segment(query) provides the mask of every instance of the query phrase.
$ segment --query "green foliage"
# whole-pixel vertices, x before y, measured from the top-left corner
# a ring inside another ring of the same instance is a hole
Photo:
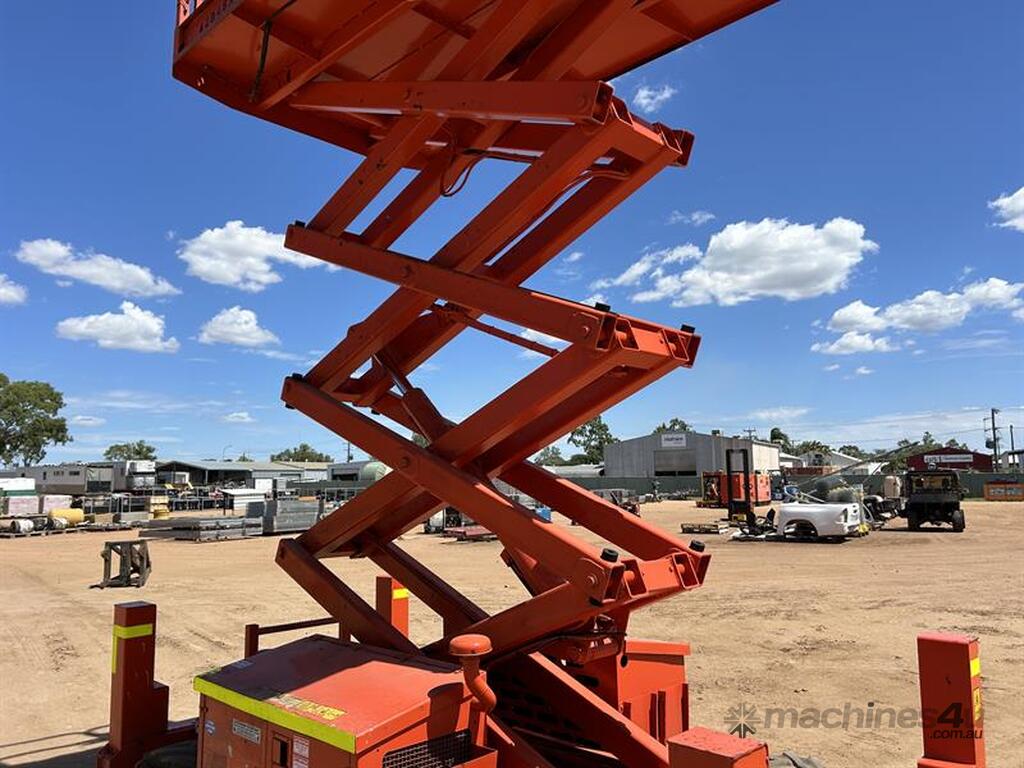
[[[561,466],[567,463],[560,450],[557,446],[547,446],[535,455],[532,462],[544,466]]]
[[[578,454],[573,454],[566,460],[565,465],[568,466],[572,466],[593,463],[587,455],[583,453],[576,453]]]
[[[413,433],[412,437],[412,441],[418,446],[422,448],[426,448],[429,444],[428,439],[422,435],[418,433]]]
[[[831,452],[831,448],[827,445],[817,440],[801,441],[793,446],[793,454],[800,455],[810,452],[817,452],[826,453]]]
[[[243,452],[235,461],[238,462],[248,463],[254,461],[254,459]]]
[[[119,443],[110,445],[104,452],[104,458],[110,461],[145,460],[155,460],[157,456],[155,447],[147,443],[143,439],[133,442]]]
[[[572,431],[568,439],[569,443],[581,449],[587,461],[579,463],[602,463],[604,456],[604,447],[619,440],[613,436],[608,426],[599,415],[588,422],[581,425]]]
[[[290,461],[301,462],[305,461],[324,462],[329,462],[333,461],[332,457],[328,454],[317,451],[307,443],[303,442],[294,448],[287,449],[279,453],[273,454],[269,457],[271,461]]]
[[[771,430],[769,440],[774,443],[778,444],[783,451],[789,453],[793,453],[793,446],[789,437],[780,427],[773,427]]]
[[[871,454],[852,444],[842,445],[838,450],[838,452],[854,458],[861,459],[861,460],[869,458]]]
[[[45,446],[52,444],[65,444],[71,440],[65,419],[56,415],[65,406],[62,394],[44,381],[12,381],[0,372],[0,464],[37,464],[46,456]]]
[[[677,417],[672,417],[667,423],[663,422],[654,429],[654,433],[675,432],[693,432],[692,426],[682,419]]]

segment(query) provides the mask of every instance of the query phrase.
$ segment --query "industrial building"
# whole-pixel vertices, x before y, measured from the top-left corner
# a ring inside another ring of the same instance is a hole
[[[745,449],[749,451],[751,471],[777,471],[780,467],[780,449],[778,445],[767,441],[692,432],[662,432],[606,445],[604,452],[604,476],[609,477],[646,477],[699,476],[704,472],[724,471],[727,449]]]
[[[276,484],[288,482],[313,482],[327,479],[329,463],[325,462],[299,462],[257,461],[247,462],[204,460],[171,460],[157,463],[158,478],[165,482],[182,479],[181,475],[187,475],[187,481],[194,486],[219,485],[233,485],[239,487],[270,489]]]
[[[935,447],[907,458],[908,469],[921,471],[932,468],[984,472],[993,472],[993,460],[992,455],[954,447]]]
[[[75,463],[43,464],[33,466],[17,467],[0,471],[0,477],[7,478],[21,477],[35,479],[35,486],[43,492],[56,494],[79,495],[94,492],[110,492],[113,473],[113,462]]]

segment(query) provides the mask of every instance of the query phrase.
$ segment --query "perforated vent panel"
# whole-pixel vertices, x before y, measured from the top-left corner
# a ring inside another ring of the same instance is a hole
[[[471,759],[472,745],[469,730],[462,730],[389,752],[383,758],[382,768],[452,768]]]

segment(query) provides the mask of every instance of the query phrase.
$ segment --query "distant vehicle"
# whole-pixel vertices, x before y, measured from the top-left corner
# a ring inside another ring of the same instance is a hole
[[[862,512],[860,504],[854,501],[842,503],[784,503],[778,506],[777,513],[773,522],[778,534],[786,538],[809,539],[842,539],[865,534],[869,529]]]
[[[449,506],[437,512],[425,521],[423,525],[423,530],[425,534],[441,533],[449,529],[474,525],[474,521],[470,517],[463,515],[459,510]]]
[[[951,525],[954,531],[961,532],[965,529],[965,517],[961,507],[962,493],[957,472],[952,470],[907,471],[904,486],[906,496],[901,515],[906,518],[909,530],[919,530],[924,523]]]

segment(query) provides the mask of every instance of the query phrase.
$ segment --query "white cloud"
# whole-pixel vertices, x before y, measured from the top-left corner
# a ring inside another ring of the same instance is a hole
[[[20,304],[26,301],[28,293],[27,289],[23,286],[10,280],[6,274],[0,273],[0,304]]]
[[[878,316],[878,307],[871,307],[859,299],[835,311],[830,320],[828,326],[833,331],[877,331],[885,329],[887,325],[887,321]]]
[[[72,425],[88,428],[103,426],[106,422],[106,419],[99,417],[84,415],[76,415],[69,420]]]
[[[994,211],[997,219],[997,226],[1024,232],[1024,186],[1011,194],[1005,194],[988,203],[988,207]]]
[[[267,231],[261,227],[248,227],[240,220],[228,221],[223,227],[205,230],[196,237],[182,242],[177,256],[188,264],[187,273],[206,282],[234,287],[244,291],[256,293],[283,279],[274,269],[274,263],[284,263],[304,269],[326,265],[323,261],[285,249],[284,235]]]
[[[982,309],[999,310],[1016,310],[1024,308],[1024,283],[1013,283],[994,277],[968,284],[959,292],[942,293],[935,290],[926,290],[911,298],[882,308],[871,306],[858,299],[839,309],[832,316],[827,326],[833,331],[866,333],[892,329],[904,331],[931,332],[959,327],[973,311]]]
[[[100,253],[76,252],[70,244],[51,239],[39,239],[30,241],[22,241],[15,255],[19,261],[33,266],[47,274],[77,280],[103,288],[113,293],[130,297],[152,297],[179,294],[179,290],[163,278],[155,276],[149,268]]]
[[[683,212],[679,210],[673,210],[669,215],[666,221],[667,224],[672,225],[682,223],[688,224],[694,226],[701,226],[716,219],[716,217],[713,213],[702,210],[698,210],[690,212]]]
[[[222,421],[229,423],[252,423],[256,420],[246,411],[239,411],[235,412],[229,413],[222,417]]]
[[[592,306],[596,306],[598,304],[602,304],[609,305],[608,297],[604,293],[597,292],[581,300],[580,303]]]
[[[845,287],[853,268],[862,261],[864,254],[878,251],[878,245],[865,238],[865,226],[849,219],[835,218],[820,226],[790,223],[786,219],[765,219],[756,223],[744,221],[729,225],[711,237],[705,256],[698,265],[680,275],[680,288],[673,302],[674,307],[714,303],[730,306],[762,297],[778,297],[790,301],[833,293]]]
[[[293,353],[271,349],[253,349],[248,351],[272,359],[276,360],[294,362],[301,362],[309,357]]]
[[[691,243],[686,244],[645,253],[637,260],[616,277],[596,280],[591,285],[591,289],[603,289],[613,287],[634,286],[649,274],[657,280],[665,277],[663,266],[682,263],[686,261],[699,259],[701,255],[700,249]],[[656,299],[637,299],[633,300],[648,301]]]
[[[592,283],[590,288],[597,289],[634,285],[640,281],[642,277],[654,268],[658,261],[652,254],[645,254],[616,277],[612,278],[602,278]]]
[[[794,406],[779,406],[771,408],[767,408],[753,411],[749,414],[749,418],[763,421],[782,422],[799,418],[809,413],[812,409],[808,407]]]
[[[122,411],[143,412],[155,414],[177,414],[183,412],[195,413],[200,412],[205,413],[211,409],[222,410],[227,406],[227,402],[208,399],[194,400],[179,394],[174,395],[126,389],[114,389],[99,394],[86,396],[71,395],[65,398],[67,403],[81,409],[109,409]]]
[[[214,344],[221,343],[252,348],[280,343],[278,337],[270,331],[260,326],[255,312],[236,305],[221,311],[203,325],[200,331],[199,342],[206,344]]]
[[[874,370],[865,366],[860,366],[855,369],[854,373],[861,376],[873,374]]]
[[[838,364],[831,364],[824,366],[824,370],[830,372],[838,371],[841,366]]]
[[[837,339],[831,342],[816,342],[811,346],[811,350],[822,354],[839,355],[846,355],[873,352],[893,352],[899,349],[899,345],[895,343],[888,337],[874,337],[868,333],[861,333],[850,331],[845,333]]]
[[[101,314],[67,318],[58,323],[56,329],[58,336],[65,339],[95,341],[99,347],[107,349],[124,349],[141,352],[154,352],[175,353],[181,346],[175,337],[163,339],[165,327],[164,318],[137,306],[131,302],[125,301],[120,306],[120,313],[109,312]]]
[[[637,303],[670,299],[673,306],[682,307],[715,303],[730,306],[764,297],[774,297],[792,301],[834,293],[845,287],[853,270],[867,254],[878,250],[878,245],[866,238],[864,226],[849,219],[835,218],[821,226],[789,223],[786,219],[765,219],[759,222],[742,221],[728,225],[711,237],[705,254],[691,244],[644,255],[620,275],[596,281],[591,288],[634,286],[648,277],[653,285],[633,294],[630,298]],[[680,272],[668,271],[667,264],[696,262]]]
[[[574,251],[565,256],[564,261],[567,263],[573,263],[577,262],[583,258],[584,254],[582,251]]]
[[[665,84],[661,86],[655,87],[644,85],[639,86],[635,91],[632,102],[634,107],[647,114],[651,114],[657,111],[677,93],[676,89],[670,85]]]

